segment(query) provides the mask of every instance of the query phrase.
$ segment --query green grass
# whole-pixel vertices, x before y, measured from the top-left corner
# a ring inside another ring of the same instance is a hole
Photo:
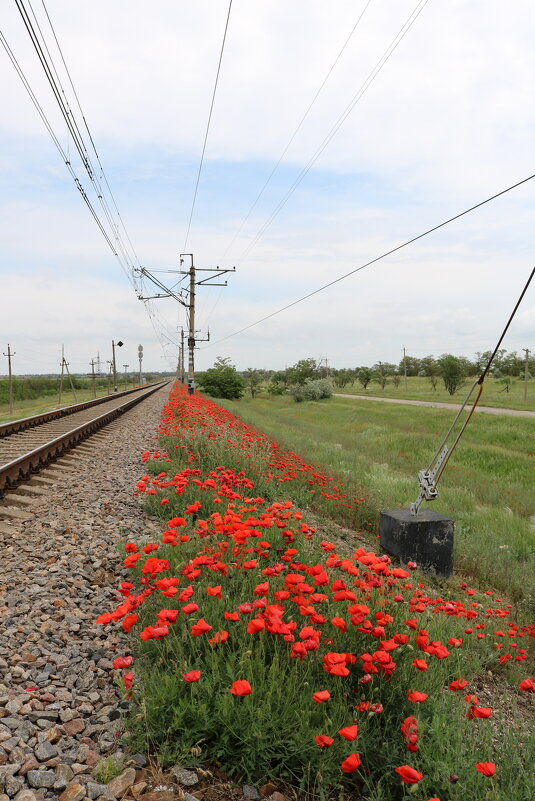
[[[186,514],[181,541],[158,547],[157,558],[166,560],[152,576],[176,576],[178,592],[193,584],[183,599],[151,591],[142,557],[130,575],[136,595],[143,588],[147,600],[135,608],[140,617],[135,629],[154,626],[160,610],[177,609],[189,595],[199,604],[191,615],[179,613],[162,640],[134,638],[133,714],[129,722],[131,747],[152,750],[163,764],[216,765],[241,781],[258,785],[270,778],[303,793],[299,798],[343,801],[424,801],[437,796],[443,801],[526,801],[533,796],[533,776],[528,766],[535,746],[528,705],[531,699],[518,698],[517,681],[530,672],[525,661],[498,664],[494,628],[508,628],[507,617],[497,622],[495,604],[480,593],[465,595],[451,583],[438,586],[417,572],[388,587],[360,570],[353,585],[353,571],[319,541],[330,537],[327,520],[314,537],[279,509],[280,521],[256,521],[269,502],[242,498],[246,494],[307,501],[302,489],[313,470],[278,484],[264,441],[219,415],[209,419],[201,415],[203,398],[191,400],[191,416],[180,416],[179,429],[159,440],[166,455],[147,462],[146,507],[161,518],[163,528],[171,516]],[[375,419],[366,421],[355,403],[348,400],[298,405],[280,398],[276,401],[232,404],[245,419],[255,415],[265,421],[302,457],[327,466],[329,454],[336,457],[338,473],[345,464],[344,446],[356,432],[371,453],[386,428],[379,409]],[[370,620],[386,624],[386,637],[408,631],[409,624],[427,629],[430,641],[451,644],[448,659],[429,659],[429,670],[417,672],[411,660],[420,655],[418,641],[407,639],[394,651],[395,673],[360,683],[363,667],[355,666],[346,677],[327,675],[322,664],[325,650],[346,653],[374,652],[384,635],[379,630],[372,637],[352,620],[346,631],[338,627],[346,605],[334,596],[333,578],[346,578],[367,606]],[[309,621],[321,626],[317,655],[309,654],[304,661],[289,658],[289,644],[267,632],[247,633],[248,612],[239,605],[263,594],[283,605],[285,619],[296,621],[295,640],[310,613],[274,593],[283,586],[282,560],[287,560],[290,573],[322,565],[330,576],[320,583],[326,597],[316,599],[321,618]],[[481,703],[493,707],[492,721],[467,720],[465,695],[446,689],[451,680],[462,676],[468,681],[467,692],[483,693]],[[420,752],[408,753],[399,726],[408,715],[418,716]],[[215,632],[228,629],[228,641],[210,646],[207,636],[194,636],[189,627],[202,615]],[[422,782],[411,788],[401,785],[394,768],[407,763],[423,774]],[[362,771],[344,779],[339,763],[354,749],[362,755]],[[423,418],[391,429],[413,437],[415,431],[435,440],[437,431],[424,431]],[[236,678],[249,680],[253,694],[235,699],[228,690]],[[475,762],[488,760],[497,762],[497,776],[490,781],[476,772]],[[360,729],[356,743],[345,743],[336,732],[356,720]],[[321,732],[335,739],[331,749],[319,749],[312,738]],[[317,689],[328,689],[332,696],[327,704],[315,705],[311,696]],[[406,692],[416,689],[429,695],[423,706],[410,703]],[[201,488],[204,478],[216,476],[218,470],[226,472],[216,499],[214,481]],[[181,675],[192,669],[201,671],[200,682],[186,685]],[[376,459],[370,469],[384,478],[390,468]],[[443,601],[461,602],[464,612],[458,618]],[[511,446],[511,434],[501,434],[511,451],[522,449],[522,436]],[[230,622],[224,612],[239,608],[242,621]],[[381,710],[356,709],[356,703],[381,703]],[[199,500],[202,520],[192,515],[191,503]],[[219,583],[221,598],[206,590]],[[281,454],[282,473],[292,457]],[[259,565],[242,565],[254,554]],[[331,512],[330,502],[320,500],[326,514]],[[342,484],[349,490],[353,480],[349,474]],[[230,519],[225,513],[228,500],[233,501]],[[182,483],[193,467],[196,478]],[[449,637],[462,637],[460,649]],[[355,545],[347,534],[349,554]],[[302,522],[313,522],[304,510]]]
[[[55,390],[53,393],[44,394],[34,399],[18,400],[14,402],[14,412],[10,415],[8,403],[0,404],[0,424],[44,413],[54,409],[61,408],[58,404],[58,394]],[[83,402],[94,398],[92,389],[76,389],[76,400],[70,388],[62,393],[61,407]],[[97,398],[108,396],[108,389],[101,387],[97,389]],[[124,391],[133,387],[130,382],[127,387],[123,384],[119,384],[119,391]]]
[[[455,518],[455,565],[457,569],[478,579],[479,583],[507,593],[527,611],[534,606],[535,530],[535,494],[534,490],[535,444],[533,420],[518,418],[479,416],[472,420],[441,479],[439,496],[432,509]],[[237,402],[217,401],[246,421],[302,456],[341,476],[350,494],[364,494],[378,521],[380,509],[408,507],[418,494],[417,472],[428,464],[453,419],[450,410],[396,406],[376,402],[334,398],[316,403],[297,404],[289,398],[259,398]]]
[[[434,402],[462,403],[470,387],[477,377],[467,379],[465,384],[452,396],[446,391],[442,380],[438,379],[436,391],[432,387],[428,378],[414,377],[408,377],[406,387],[402,376],[399,386],[395,387],[390,379],[383,391],[378,383],[372,382],[365,391],[358,381],[343,388],[334,388],[334,393],[361,395],[367,396],[427,401]],[[490,377],[485,380],[483,393],[479,405],[524,410],[535,411],[535,381],[528,382],[528,397],[526,402],[523,398],[524,382],[518,379],[513,379],[509,393],[505,392],[503,386],[498,379]]]

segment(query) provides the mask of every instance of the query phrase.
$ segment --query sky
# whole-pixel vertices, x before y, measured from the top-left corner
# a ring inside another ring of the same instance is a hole
[[[111,251],[3,47],[0,51],[2,110],[0,118],[0,374],[7,372],[7,344],[12,349],[15,374],[59,372],[62,344],[72,372],[85,373],[98,354],[106,371],[112,340],[125,342],[118,356],[119,369],[137,370],[138,344],[143,344],[145,371],[176,368],[178,329],[187,324],[183,307],[172,298],[139,301],[129,268],[180,271],[180,252],[193,252],[196,268],[237,268],[227,277],[227,287],[197,287],[196,324],[200,340],[195,356],[197,370],[207,369],[221,355],[237,366],[281,369],[305,358],[326,359],[334,368],[400,361],[404,352],[417,357],[447,353],[468,356],[493,348],[533,267],[535,178],[490,203],[279,314],[272,313],[534,173],[535,5],[529,0],[448,0],[330,0],[233,0],[229,16],[229,0],[158,0],[149,7],[140,0],[32,0],[33,11],[69,104],[108,200],[106,180],[113,194],[110,229],[14,1],[1,4],[0,29],[40,105],[70,165],[112,239],[118,230],[129,251],[121,264]],[[535,349],[535,283],[529,289],[502,345],[508,350]],[[189,236],[187,231],[227,17],[228,27]],[[52,24],[83,113],[82,117],[48,19]],[[148,280],[134,282],[144,295],[159,292]],[[181,275],[155,274],[169,286]],[[105,173],[100,174],[84,118]]]

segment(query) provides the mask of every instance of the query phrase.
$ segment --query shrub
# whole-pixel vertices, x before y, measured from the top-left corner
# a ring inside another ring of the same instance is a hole
[[[331,397],[333,393],[332,385],[328,379],[307,379],[304,385],[300,385],[293,387],[290,391],[296,402],[309,401],[316,401],[325,398]]]

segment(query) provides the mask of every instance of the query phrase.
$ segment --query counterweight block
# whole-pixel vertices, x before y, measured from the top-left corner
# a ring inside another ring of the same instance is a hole
[[[380,545],[386,552],[396,556],[404,563],[415,561],[421,569],[449,578],[453,570],[453,553],[454,523],[452,519],[429,509],[421,509],[417,515],[413,515],[408,509],[380,511]]]

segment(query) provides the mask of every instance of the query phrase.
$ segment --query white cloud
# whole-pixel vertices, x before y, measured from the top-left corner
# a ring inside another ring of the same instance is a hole
[[[210,324],[214,340],[250,323],[532,172],[532,146],[535,124],[531,77],[535,72],[535,9],[529,0],[517,0],[513,7],[496,0],[430,2],[309,174],[230,281],[211,314],[218,290],[199,290],[199,321]],[[76,4],[63,0],[48,0],[47,6],[123,216],[143,265],[172,268],[182,247],[227,10],[222,0],[160,0],[149,10],[142,0]],[[309,355],[325,355],[336,365],[395,360],[404,343],[411,353],[470,352],[491,348],[531,268],[533,248],[533,186],[529,185],[239,337],[199,351],[198,366],[208,366],[218,353],[230,355],[242,367],[254,364],[278,367]],[[0,337],[49,352],[65,341],[80,365],[114,337],[156,343],[150,323],[99,233],[4,53],[0,51],[3,104],[0,133],[2,303]],[[281,152],[365,4],[336,0],[327,5],[316,0],[234,0],[190,244],[200,266],[218,263],[275,160]],[[236,263],[279,200],[357,91],[413,8],[417,0],[374,0],[286,157],[272,185],[227,255],[226,264]],[[67,136],[14,5],[4,9],[3,30],[67,149]],[[534,347],[535,329],[532,288],[505,344],[510,348]],[[154,304],[170,335],[184,319],[172,302]],[[152,370],[166,365],[149,345],[145,351]],[[77,163],[71,143],[68,155]]]

